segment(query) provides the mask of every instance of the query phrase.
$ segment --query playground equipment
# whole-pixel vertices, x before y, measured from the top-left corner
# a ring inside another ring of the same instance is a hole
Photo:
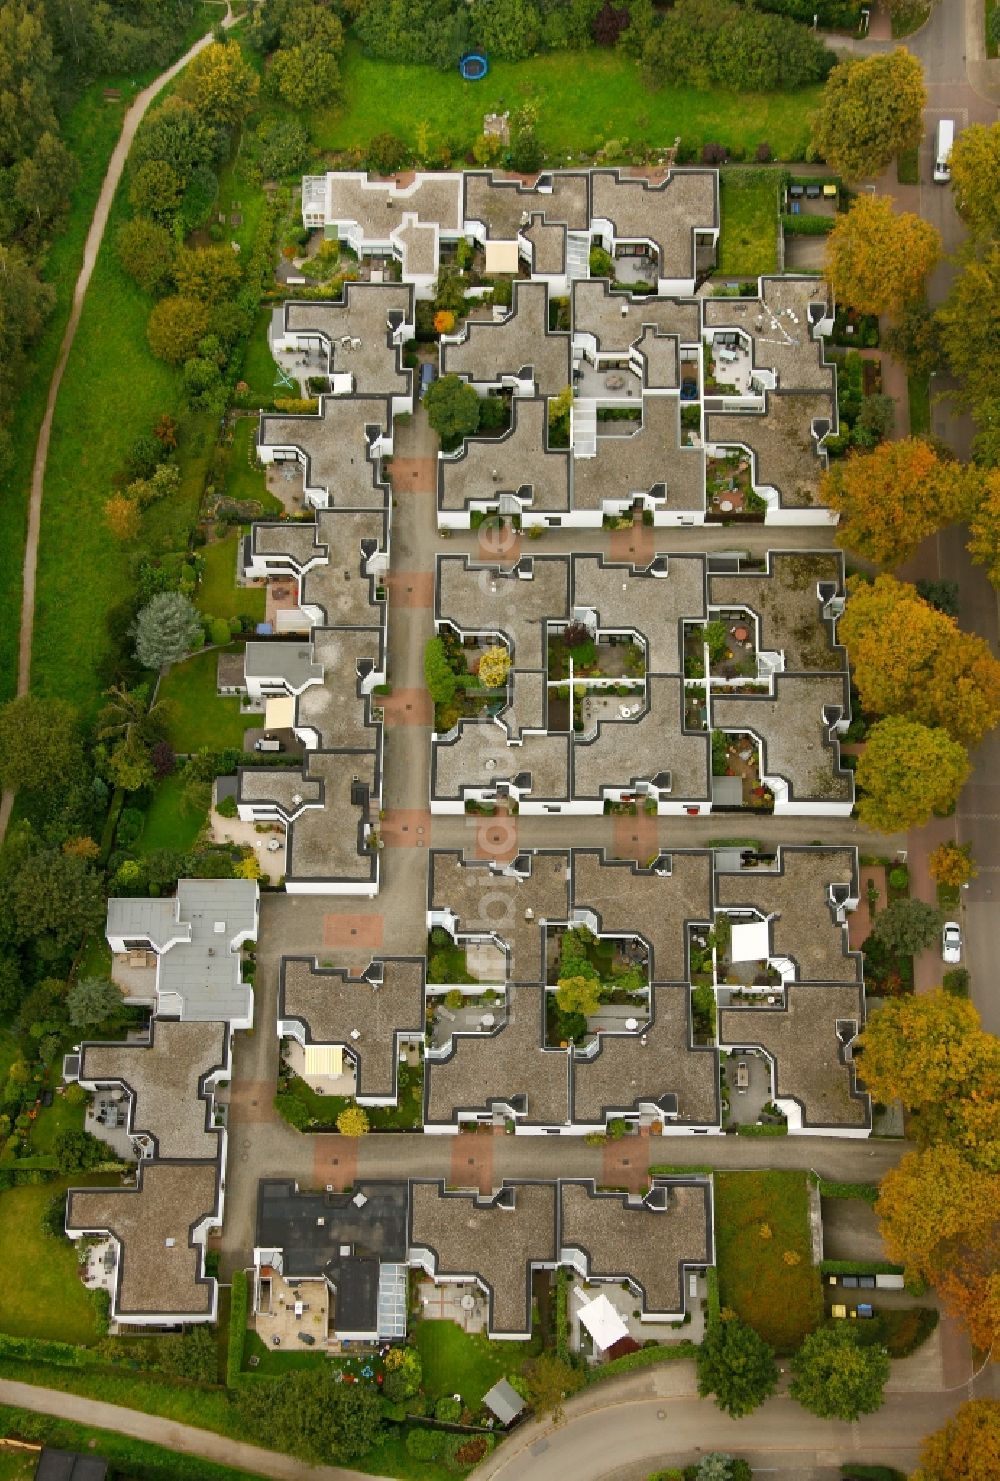
[[[471,52],[463,55],[459,63],[459,70],[464,80],[471,81],[483,80],[488,72],[488,59],[483,53]]]

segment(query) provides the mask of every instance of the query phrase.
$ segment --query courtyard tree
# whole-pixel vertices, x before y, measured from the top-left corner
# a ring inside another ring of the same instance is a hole
[[[105,1023],[121,1016],[123,1009],[123,1000],[121,991],[110,979],[96,976],[86,976],[71,985],[66,996],[66,1005],[70,1023],[78,1028]]]
[[[370,1129],[368,1116],[362,1107],[354,1105],[346,1107],[338,1115],[336,1119],[336,1125],[338,1132],[342,1135],[355,1138],[365,1135]]]
[[[434,637],[426,643],[424,653],[424,676],[426,686],[435,704],[448,704],[454,697],[457,686],[457,676],[449,663],[444,643],[440,637]]]
[[[911,1481],[993,1481],[1000,1473],[1000,1402],[988,1399],[975,1399],[964,1402],[951,1419],[939,1430],[930,1435],[923,1443],[919,1466]]]
[[[580,1014],[586,1017],[597,1012],[600,1005],[601,984],[599,979],[585,976],[568,976],[559,979],[555,997],[560,1011],[566,1014]]]
[[[431,427],[439,434],[443,450],[455,449],[466,438],[473,435],[479,427],[480,399],[473,387],[455,375],[445,375],[432,382],[425,395],[424,402]]]
[[[494,647],[485,651],[481,657],[478,672],[481,684],[487,689],[498,689],[506,684],[511,665],[510,656],[505,647]]]
[[[1000,122],[989,125],[971,124],[959,131],[953,145],[950,160],[952,192],[956,208],[973,232],[986,237],[1000,237],[1000,197],[997,190],[997,182],[1000,178]]]
[[[749,1325],[739,1319],[732,1311],[724,1309],[718,1321],[710,1325],[698,1350],[697,1364],[699,1393],[703,1398],[714,1394],[718,1407],[735,1418],[742,1417],[756,1408],[777,1389],[778,1373],[773,1350]]]
[[[865,710],[880,715],[903,715],[926,726],[940,727],[965,747],[975,745],[1000,719],[1000,665],[984,639],[962,631],[955,620],[921,599],[914,587],[883,574],[870,584],[852,577],[845,611],[837,633],[850,650],[855,682]]]
[[[848,211],[838,216],[826,243],[824,274],[837,299],[866,314],[895,314],[921,297],[925,281],[942,256],[942,241],[936,228],[913,213],[895,213],[890,197],[866,194],[856,197]]]
[[[966,749],[938,727],[930,727],[894,714],[872,725],[856,769],[858,817],[865,825],[879,832],[890,833],[924,825],[935,812],[945,813],[954,805],[971,769]]]
[[[882,444],[867,452],[856,452],[845,459],[833,462],[822,478],[822,501],[841,515],[837,533],[838,543],[872,561],[891,568],[909,559],[923,539],[961,517],[968,507],[970,482],[960,464],[941,458],[928,442],[916,437]]]
[[[131,629],[136,645],[136,657],[143,666],[150,669],[159,669],[177,662],[189,653],[203,633],[202,619],[190,599],[178,592],[162,592],[155,595],[146,606],[141,609]]]
[[[77,713],[68,702],[57,699],[45,699],[29,694],[11,700],[0,707],[0,782],[6,790],[45,791],[55,788],[62,789],[79,773],[84,759]]]
[[[956,843],[943,843],[932,850],[928,860],[928,866],[932,879],[939,885],[959,889],[977,876],[978,870],[972,856],[971,844],[960,845]]]
[[[927,99],[920,60],[901,47],[892,52],[842,60],[829,74],[812,124],[812,145],[834,170],[852,181],[880,173],[899,152],[919,146],[923,131],[923,112]]]
[[[890,1369],[888,1353],[882,1345],[861,1346],[848,1326],[841,1324],[830,1328],[822,1328],[806,1336],[801,1348],[791,1359],[792,1381],[790,1388],[791,1396],[806,1409],[822,1418],[854,1422],[863,1414],[875,1413],[881,1406]]]

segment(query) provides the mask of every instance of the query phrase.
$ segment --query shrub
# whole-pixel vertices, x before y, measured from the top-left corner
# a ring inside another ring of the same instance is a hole
[[[909,872],[906,865],[901,864],[892,868],[889,873],[889,884],[894,890],[901,891],[905,890],[908,886],[909,882]]]
[[[219,816],[230,818],[234,818],[238,816],[238,807],[235,797],[231,796],[226,796],[219,800],[216,807],[216,811]]]
[[[438,1400],[434,1408],[434,1418],[442,1422],[457,1423],[461,1418],[463,1407],[461,1401],[450,1396],[445,1396]]]
[[[248,1284],[246,1272],[238,1269],[233,1275],[231,1290],[229,1327],[229,1338],[226,1369],[226,1382],[229,1387],[234,1387],[238,1383],[242,1367],[246,1334],[248,1299]]]
[[[970,975],[967,969],[963,967],[958,967],[950,970],[943,975],[942,984],[946,992],[954,996],[962,998],[968,998],[970,991]]]

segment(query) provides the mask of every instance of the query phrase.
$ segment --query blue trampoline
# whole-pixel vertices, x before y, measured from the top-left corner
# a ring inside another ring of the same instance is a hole
[[[459,63],[459,70],[464,80],[471,81],[483,80],[488,72],[488,59],[483,53],[470,52],[462,56]]]

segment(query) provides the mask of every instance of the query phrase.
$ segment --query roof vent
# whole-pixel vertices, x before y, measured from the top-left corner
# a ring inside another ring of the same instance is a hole
[[[214,933],[217,935],[221,935],[225,933],[226,928],[225,921],[215,921],[213,927]]]
[[[167,1237],[164,1242],[165,1243],[165,1247],[170,1248],[174,1247],[176,1240],[172,1237]]]

